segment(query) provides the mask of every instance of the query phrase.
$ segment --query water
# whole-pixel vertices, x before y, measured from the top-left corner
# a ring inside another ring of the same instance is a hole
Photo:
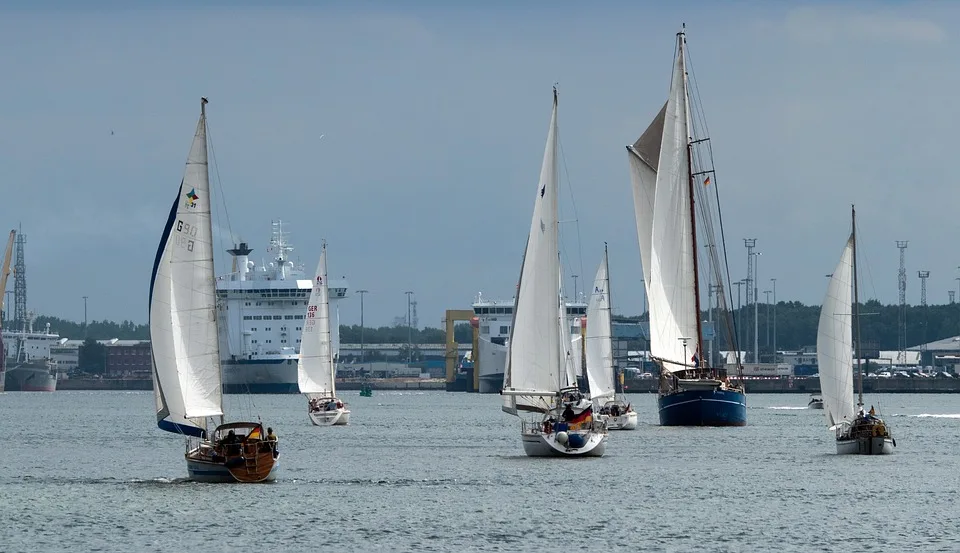
[[[150,392],[0,393],[0,426],[6,439],[0,455],[0,551],[202,551],[210,553],[248,548],[271,551],[608,551],[622,549],[650,551],[960,551],[956,514],[960,476],[956,461],[960,452],[960,395],[890,395],[878,397],[899,446],[891,457],[837,456],[822,411],[805,410],[806,394],[750,395],[747,428],[669,428],[656,426],[655,397],[630,395],[641,416],[637,431],[612,432],[605,457],[597,459],[534,459],[523,456],[517,420],[501,412],[497,395],[378,391],[369,399],[349,391],[345,396],[352,411],[350,427],[320,428],[309,425],[302,397],[291,396],[227,397],[229,413],[258,412],[279,434],[282,469],[277,483],[258,486],[186,483],[182,440],[156,429]]]

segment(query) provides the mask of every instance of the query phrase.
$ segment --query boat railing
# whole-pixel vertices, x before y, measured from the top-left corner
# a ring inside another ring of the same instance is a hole
[[[550,434],[562,431],[597,432],[607,432],[607,421],[598,417],[589,421],[578,423],[559,422],[547,421],[537,421],[521,420],[521,432],[526,434],[539,433],[545,433]]]

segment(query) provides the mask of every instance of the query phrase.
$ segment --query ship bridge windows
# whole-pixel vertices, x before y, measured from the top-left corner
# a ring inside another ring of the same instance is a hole
[[[279,315],[275,315],[271,318],[274,320],[282,320],[283,318],[283,316]]]
[[[285,315],[284,318],[286,320],[293,320],[294,318],[294,316],[292,315]]]

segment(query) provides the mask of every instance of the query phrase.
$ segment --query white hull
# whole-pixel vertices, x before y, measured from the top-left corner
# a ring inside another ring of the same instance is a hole
[[[309,416],[313,424],[317,426],[324,426],[347,425],[349,422],[350,411],[346,409],[336,409],[334,410],[309,412]]]
[[[506,362],[507,346],[480,339],[478,343],[479,375],[479,393],[499,393],[503,386],[504,369]]]
[[[237,483],[236,479],[223,464],[208,462],[186,458],[188,475],[190,480],[198,482],[215,483]],[[275,459],[274,464],[265,482],[271,482],[276,480],[276,473],[279,467],[279,459]]]
[[[895,446],[893,439],[889,437],[877,436],[871,437],[836,440],[837,454],[858,454],[871,455],[892,454]]]
[[[638,425],[638,415],[634,410],[625,414],[617,416],[607,416],[605,419],[608,430],[635,430]]]
[[[563,457],[601,457],[604,453],[608,434],[591,431],[587,432],[576,432],[586,439],[586,444],[579,448],[571,449],[556,441],[557,433],[545,434],[541,431],[533,430],[534,431],[521,432],[521,436],[524,450],[527,456],[536,457],[558,456]]]

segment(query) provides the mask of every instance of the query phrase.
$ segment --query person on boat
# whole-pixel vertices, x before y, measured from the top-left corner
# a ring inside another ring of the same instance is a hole
[[[874,406],[871,405],[871,407],[869,411],[869,415],[871,416],[875,416],[876,415],[875,411]]]
[[[222,442],[224,445],[224,453],[227,455],[237,455],[240,451],[240,442],[234,430],[230,429],[226,437],[223,438]]]
[[[337,408],[337,404],[335,401],[331,400],[326,405],[325,410],[329,411],[338,409]]]
[[[272,427],[268,427],[267,432],[266,441],[270,449],[273,453],[274,457],[276,457],[278,453],[277,444],[277,437],[274,433]]]
[[[568,421],[572,420],[575,416],[575,414],[571,404],[569,402],[562,413],[562,417],[564,421]]]

